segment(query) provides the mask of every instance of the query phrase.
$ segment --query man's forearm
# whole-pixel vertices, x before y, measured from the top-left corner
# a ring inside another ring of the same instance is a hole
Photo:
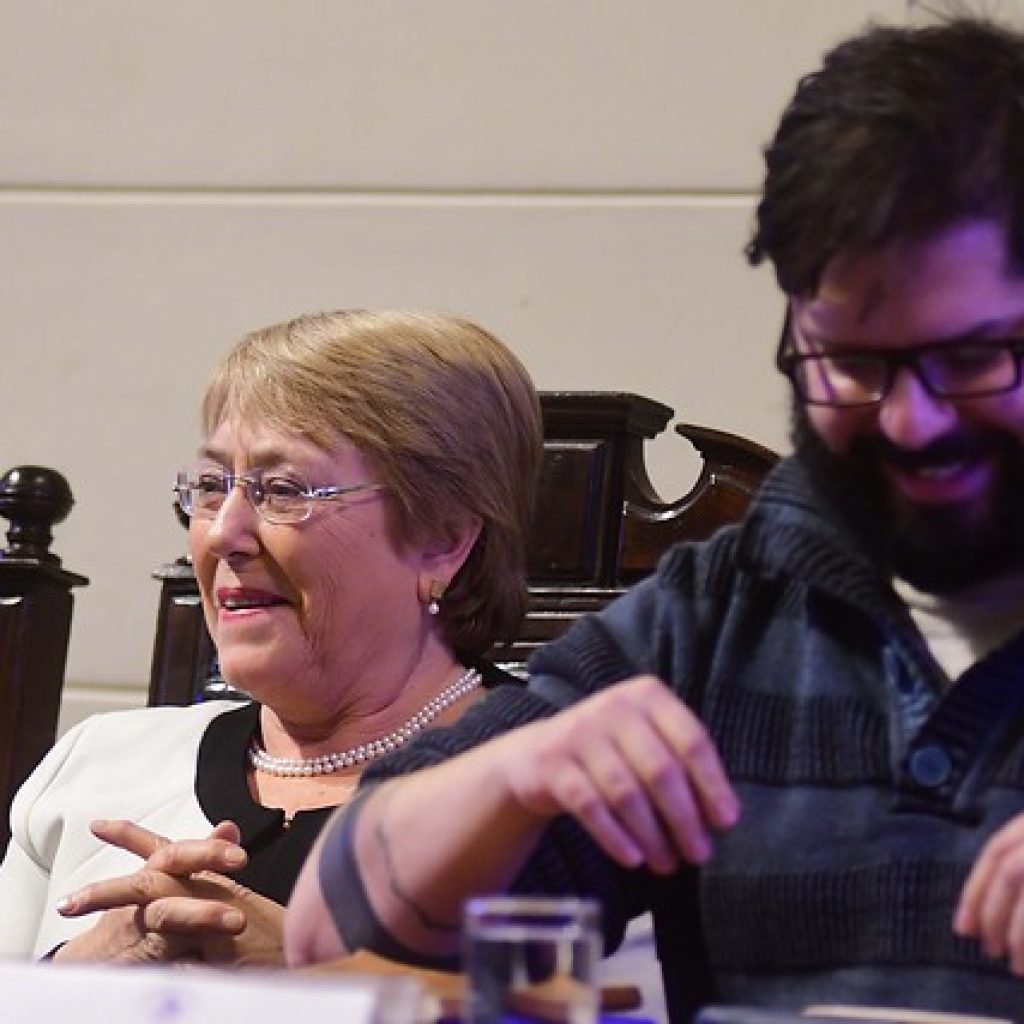
[[[315,851],[319,895],[341,940],[339,948],[351,952],[363,948],[397,959],[437,962],[458,952],[462,906],[467,895],[502,890],[522,867],[547,822],[523,810],[511,796],[500,769],[507,739],[503,738],[451,761],[378,786],[360,796],[339,819],[332,821]],[[317,904],[309,898],[310,872],[304,871],[289,911],[290,918]],[[297,955],[300,962],[317,956],[301,921],[289,921],[289,932],[295,944],[307,943],[307,953]]]
[[[355,828],[356,857],[369,896],[390,933],[413,951],[453,953],[457,951],[463,902],[469,895],[502,890],[513,879],[529,855],[546,823],[525,813],[509,798],[500,779],[488,769],[486,747],[451,762],[384,786]]]

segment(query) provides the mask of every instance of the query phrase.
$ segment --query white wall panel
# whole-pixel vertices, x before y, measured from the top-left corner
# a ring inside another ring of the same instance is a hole
[[[746,434],[776,448],[786,447],[786,396],[770,365],[782,305],[767,272],[747,269],[741,253],[761,172],[760,151],[799,75],[815,67],[823,50],[872,18],[897,22],[923,17],[912,0],[178,0],[0,0],[0,313],[3,317],[0,467],[35,461],[65,470],[79,502],[54,543],[69,567],[93,578],[77,596],[65,724],[86,709],[135,700],[147,674],[158,591],[149,571],[183,550],[184,536],[170,514],[169,480],[194,446],[198,396],[212,362],[245,330],[304,310],[352,305],[412,305],[460,310],[496,330],[521,354],[542,388],[634,390],[661,399],[686,418]],[[688,486],[696,461],[668,435],[652,446],[655,481],[669,498]],[[995,12],[1023,21],[1024,0],[999,0]]]
[[[6,0],[0,6],[0,183],[57,185],[330,188],[750,190],[760,177],[759,149],[798,75],[813,65],[824,48],[873,17],[902,19],[906,0],[371,0]]]

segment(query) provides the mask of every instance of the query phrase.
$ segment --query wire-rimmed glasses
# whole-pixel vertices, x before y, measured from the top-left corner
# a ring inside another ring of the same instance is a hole
[[[386,485],[375,483],[363,483],[341,486],[310,487],[287,475],[267,472],[257,469],[239,475],[211,468],[190,471],[179,471],[174,488],[180,509],[189,517],[215,518],[235,486],[241,486],[248,500],[262,519],[273,524],[284,525],[301,523],[309,518],[318,503],[342,501],[354,494],[384,490]]]
[[[883,401],[892,390],[897,371],[902,368],[910,370],[933,397],[953,400],[985,397],[1014,390],[1021,385],[1024,338],[933,342],[896,349],[843,347],[829,352],[800,352],[793,347],[790,334],[790,319],[787,315],[776,355],[776,367],[790,380],[798,398],[806,404],[846,408],[875,405]]]

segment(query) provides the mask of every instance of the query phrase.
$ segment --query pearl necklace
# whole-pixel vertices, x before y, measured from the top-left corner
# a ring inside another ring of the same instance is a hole
[[[470,668],[433,698],[399,728],[381,737],[345,751],[305,758],[286,758],[269,755],[256,736],[252,738],[248,752],[249,761],[254,769],[274,776],[289,777],[313,776],[331,774],[342,769],[364,764],[401,747],[447,708],[480,685],[482,676],[475,668]]]

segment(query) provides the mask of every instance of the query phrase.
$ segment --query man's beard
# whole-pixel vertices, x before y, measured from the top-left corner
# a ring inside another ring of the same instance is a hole
[[[1024,567],[1024,449],[1014,436],[992,429],[946,435],[915,454],[902,451],[880,436],[859,437],[845,455],[831,453],[812,426],[803,405],[794,402],[791,431],[795,452],[807,470],[816,492],[823,497],[833,515],[855,533],[878,561],[884,573],[904,578],[921,591],[939,594],[950,593]],[[939,465],[981,452],[993,459],[997,471],[988,514],[981,519],[971,518],[962,504],[914,505],[899,499],[883,472],[883,463]]]

